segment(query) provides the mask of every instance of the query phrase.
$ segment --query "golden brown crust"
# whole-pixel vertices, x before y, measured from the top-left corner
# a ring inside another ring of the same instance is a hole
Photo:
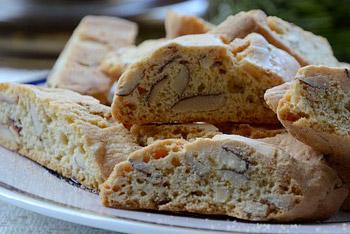
[[[126,159],[128,154],[140,148],[136,143],[136,139],[119,123],[113,121],[111,117],[110,108],[99,103],[99,101],[89,96],[83,96],[69,90],[46,88],[26,85],[10,84],[0,84],[0,106],[2,111],[0,115],[0,144],[29,158],[44,166],[53,170],[66,177],[71,178],[88,187],[97,190],[99,185],[107,178],[116,164]]]

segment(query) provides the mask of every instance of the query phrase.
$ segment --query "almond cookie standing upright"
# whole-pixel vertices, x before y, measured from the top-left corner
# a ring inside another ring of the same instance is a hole
[[[350,100],[350,76],[348,68],[336,68],[320,66],[308,66],[299,70],[295,80],[287,86],[283,87],[278,86],[266,91],[267,102],[275,102],[279,99],[276,112],[280,121],[293,136],[318,151],[323,153],[328,156],[327,160],[333,168],[337,170],[339,174],[346,183],[350,184],[350,110],[349,106]],[[349,209],[350,199],[344,204],[344,208]]]
[[[291,221],[317,219],[324,219],[335,213],[347,194],[347,189],[343,188],[341,181],[333,170],[326,165],[307,163],[301,160],[296,160],[280,148],[274,145],[235,135],[226,135],[220,134],[211,139],[201,138],[189,143],[183,140],[165,140],[159,141],[133,153],[129,156],[128,160],[117,165],[110,176],[101,187],[100,195],[104,205],[111,207],[133,209],[148,209],[178,212],[186,212],[206,214],[226,215],[246,220],[263,221],[271,220],[284,222]],[[333,198],[339,200],[334,203]]]
[[[48,78],[48,83],[49,87],[68,89],[75,91],[81,94],[92,96],[98,99],[103,103],[108,103],[108,95],[111,87],[115,80],[100,71],[99,66],[102,60],[109,52],[118,48],[133,45],[137,32],[137,25],[132,22],[114,17],[98,16],[85,16],[73,33],[71,37],[55,64]]]
[[[294,78],[299,66],[296,60],[287,53],[271,45],[260,34],[251,34],[243,39],[237,39],[228,45],[223,43],[217,36],[206,34],[182,36],[169,41],[146,56],[129,66],[118,82],[112,109],[112,116],[126,125],[157,123],[184,123],[199,122],[216,123],[227,122],[274,123],[278,122],[274,114],[265,104],[263,96],[266,89],[281,84]]]
[[[277,47],[286,51],[297,59],[302,66],[309,65],[320,65],[337,66],[340,64],[334,56],[332,49],[326,38],[316,35],[301,28],[293,24],[273,16],[267,16],[262,10],[252,10],[247,12],[241,12],[235,15],[229,17],[223,22],[208,33],[211,33],[221,35],[228,41],[232,41],[236,38],[242,38],[250,33],[255,32],[259,33],[265,37],[270,43]]]
[[[71,178],[88,187],[97,190],[99,185],[107,178],[116,164],[126,159],[130,153],[140,148],[136,143],[136,139],[119,123],[112,121],[109,107],[100,104],[98,100],[88,96],[84,96],[69,90],[57,89],[15,84],[0,84],[0,144],[10,150],[15,151],[48,168],[53,170],[66,177]]]
[[[329,155],[335,155],[341,157],[350,159],[350,123],[350,110],[349,106],[350,100],[350,77],[349,70],[345,68],[334,68],[322,66],[307,66],[299,70],[295,80],[290,84],[288,89],[278,103],[276,112],[280,121],[293,136],[322,153]],[[276,86],[273,90],[279,89]],[[268,89],[267,93],[271,92]]]

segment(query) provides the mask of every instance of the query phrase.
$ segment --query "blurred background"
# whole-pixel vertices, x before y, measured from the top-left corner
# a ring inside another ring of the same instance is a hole
[[[21,73],[22,69],[30,69],[34,72],[42,72],[43,77],[51,67],[68,39],[72,31],[82,17],[89,14],[118,16],[129,19],[138,23],[140,28],[138,42],[146,39],[164,37],[163,19],[166,13],[170,8],[183,14],[188,14],[200,16],[213,23],[217,24],[224,20],[227,16],[243,10],[262,9],[269,15],[274,15],[296,24],[308,30],[327,38],[332,46],[336,57],[341,61],[350,62],[350,0],[235,0],[0,0],[0,68]],[[30,74],[25,70],[24,75]]]

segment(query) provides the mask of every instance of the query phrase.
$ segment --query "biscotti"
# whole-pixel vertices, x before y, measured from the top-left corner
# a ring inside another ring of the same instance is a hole
[[[327,39],[304,30],[301,28],[291,23],[285,21],[277,17],[271,16],[267,16],[262,10],[252,10],[247,12],[241,12],[233,16],[229,16],[226,20],[209,32],[210,33],[217,34],[223,36],[227,41],[231,41],[236,38],[242,38],[250,33],[255,32],[259,33],[265,37],[270,43],[277,47],[286,51],[297,59],[302,66],[313,64],[314,65],[319,65],[338,66],[339,61],[334,57],[332,49],[327,40]]]
[[[81,94],[93,96],[98,99],[103,103],[108,103],[108,94],[112,85],[115,80],[100,71],[99,66],[102,60],[109,52],[118,48],[133,45],[137,32],[137,25],[132,22],[114,17],[98,16],[86,16],[80,23],[73,33],[70,39],[55,64],[48,78],[48,83],[49,87],[68,89],[75,91]]]
[[[224,123],[215,125],[217,126],[219,130],[220,131],[225,134],[229,134],[238,135],[254,139],[266,138],[267,137],[272,137],[279,134],[284,133],[287,131],[280,124],[270,125],[247,124],[235,123],[229,122],[231,123]]]
[[[165,25],[166,37],[169,38],[174,38],[185,35],[196,34],[202,34],[207,32],[212,28],[215,26],[211,24],[198,17],[189,15],[182,15],[173,11],[169,11],[166,16],[165,21]]]
[[[328,155],[328,162],[339,174],[346,183],[350,185],[350,130],[349,126],[350,112],[349,104],[350,100],[350,76],[348,68],[336,68],[320,66],[308,66],[299,70],[295,81],[288,85],[286,92],[286,87],[276,87],[266,92],[265,98],[272,99],[273,94],[276,94],[275,99],[279,99],[276,112],[280,121],[294,137],[320,152]],[[350,208],[350,198],[344,206],[345,210]],[[282,90],[277,92],[279,88]]]
[[[299,70],[295,80],[289,86],[289,88],[278,103],[277,112],[278,117],[281,122],[292,135],[303,142],[311,146],[318,151],[328,155],[335,155],[350,159],[350,136],[349,138],[350,128],[349,122],[350,114],[349,108],[350,96],[350,79],[349,70],[345,68],[335,68],[320,66],[307,66]]]
[[[157,123],[181,123],[206,122],[211,124],[225,122],[262,123],[274,123],[278,122],[273,112],[268,108],[263,99],[265,90],[290,80],[294,77],[299,67],[297,61],[287,53],[271,45],[259,34],[251,34],[243,39],[237,39],[228,45],[224,43],[214,35],[200,34],[179,37],[169,41],[151,53],[129,66],[118,81],[115,97],[112,106],[112,116],[126,125]]]
[[[100,195],[104,205],[110,207],[133,209],[148,209],[177,212],[186,212],[206,214],[226,215],[247,220],[264,221],[273,220],[282,222],[326,218],[333,214],[339,207],[336,201],[333,206],[329,205],[331,198],[344,199],[348,191],[342,187],[342,183],[333,170],[326,166],[296,160],[280,148],[274,145],[239,136],[220,134],[211,139],[201,138],[189,143],[183,140],[168,140],[158,141],[153,144],[131,154],[127,161],[118,164],[110,176],[101,187]],[[326,211],[320,211],[323,207],[327,207]]]
[[[189,141],[193,140],[197,138],[211,138],[216,135],[221,133],[218,128],[213,125],[204,123],[191,123],[189,124],[161,124],[155,125],[157,124],[143,125],[133,125],[130,130],[131,134],[135,136],[137,140],[137,143],[143,146],[149,145],[157,140],[168,139],[184,139]]]
[[[100,104],[98,100],[88,96],[84,96],[68,90],[38,87],[34,86],[14,84],[0,84],[0,145],[27,157],[36,162],[66,177],[71,178],[91,189],[98,189],[98,185],[102,183],[109,175],[114,165],[126,159],[128,154],[140,148],[136,143],[136,139],[120,124],[112,120],[109,107]]]

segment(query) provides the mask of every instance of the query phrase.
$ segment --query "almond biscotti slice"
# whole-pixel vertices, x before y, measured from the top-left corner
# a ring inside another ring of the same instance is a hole
[[[98,99],[103,103],[108,103],[108,95],[111,87],[115,80],[111,77],[105,75],[99,68],[100,63],[107,53],[118,48],[133,45],[137,32],[137,24],[126,20],[113,17],[99,16],[86,16],[80,23],[73,33],[70,39],[54,66],[48,78],[48,83],[49,87],[69,89],[83,94],[92,96]]]
[[[206,33],[215,26],[211,24],[198,17],[190,15],[182,15],[178,13],[173,11],[169,11],[166,16],[165,21],[165,25],[166,37],[169,38],[174,38],[185,35],[196,34],[201,34]]]
[[[117,165],[110,176],[101,187],[100,195],[104,206],[132,209],[150,209],[177,212],[189,212],[193,213],[225,215],[247,220],[264,221],[270,220],[281,221],[290,221],[326,218],[333,214],[339,207],[338,203],[332,201],[333,206],[329,205],[330,197],[344,200],[348,190],[343,188],[341,182],[332,169],[324,165],[307,163],[294,159],[286,152],[274,145],[235,135],[226,135],[220,134],[211,139],[200,138],[190,143],[183,140],[166,140],[158,141],[153,144],[131,154],[127,160]],[[321,207],[332,207],[326,212],[320,212]]]
[[[113,117],[126,125],[157,123],[186,123],[199,122],[216,123],[227,122],[260,123],[274,123],[278,122],[273,112],[268,108],[263,99],[265,90],[290,80],[294,77],[299,67],[297,61],[287,53],[271,45],[259,34],[250,34],[246,38],[234,40],[230,45],[225,44],[214,35],[200,34],[179,37],[170,41],[159,47],[148,56],[142,58],[128,67],[118,82],[112,108]]]
[[[272,125],[264,125],[252,124],[230,123],[225,123],[217,125],[216,125],[221,132],[225,134],[231,134],[238,135],[254,139],[266,138],[267,137],[272,137],[279,134],[286,132],[286,130],[280,124]]]
[[[294,137],[318,151],[328,155],[328,161],[331,166],[336,169],[339,174],[346,183],[350,184],[350,122],[350,110],[349,106],[350,100],[350,77],[348,68],[336,68],[320,66],[308,66],[299,70],[295,81],[291,83],[286,91],[281,86],[281,92],[277,92],[278,87],[267,91],[265,96],[272,96],[276,93],[275,100],[280,99],[276,110],[279,120]],[[344,205],[344,209],[349,209],[350,199]]]
[[[71,178],[92,189],[98,189],[98,185],[104,181],[113,169],[114,165],[124,160],[132,152],[140,148],[136,143],[136,139],[120,124],[111,120],[110,107],[102,105],[94,98],[87,96],[83,96],[69,90],[46,88],[24,85],[2,83],[0,87],[0,145],[17,152],[48,168],[53,170],[66,177]]]
[[[349,70],[345,68],[336,68],[321,66],[307,66],[299,70],[295,80],[290,84],[288,89],[278,103],[277,110],[278,117],[281,122],[291,134],[301,141],[311,146],[318,151],[328,155],[335,155],[341,157],[350,159],[350,136],[350,119],[350,110],[349,106],[350,98],[350,77]]]
[[[191,141],[197,138],[211,138],[218,134],[222,134],[221,133],[218,128],[213,125],[205,123],[192,123],[188,124],[158,124],[142,125],[133,125],[130,130],[132,135],[136,136],[137,143],[143,146],[149,145],[157,140],[168,139],[183,139]]]
[[[242,38],[252,32],[256,32],[261,34],[272,44],[277,47],[286,51],[297,59],[299,63],[303,66],[312,64],[319,65],[338,66],[339,61],[334,57],[332,49],[326,38],[318,36],[282,19],[272,16],[267,16],[262,10],[252,10],[247,12],[241,12],[233,16],[229,16],[226,20],[209,32],[210,33],[222,35],[226,40],[231,41],[236,38]]]

